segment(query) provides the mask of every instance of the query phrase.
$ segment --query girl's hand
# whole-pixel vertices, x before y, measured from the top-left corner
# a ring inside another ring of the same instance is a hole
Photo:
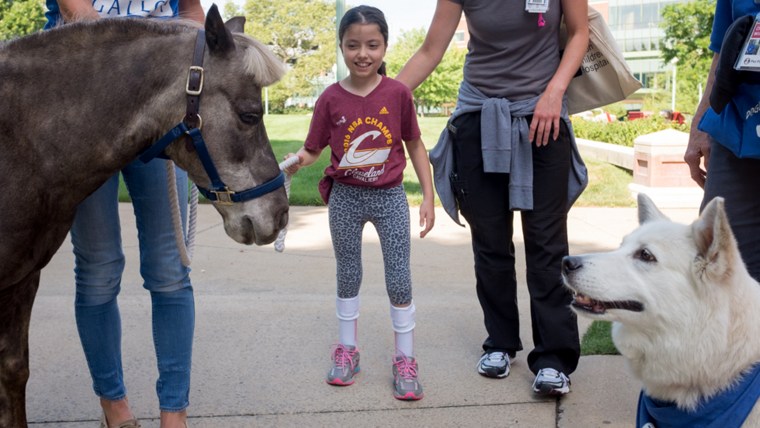
[[[286,160],[296,156],[298,157],[298,162],[297,162],[290,166],[284,169],[286,173],[290,175],[294,175],[301,167],[302,162],[303,164],[303,158],[300,156],[296,154],[292,153],[289,153],[284,156],[284,160]]]
[[[434,205],[432,200],[427,200],[423,199],[423,201],[420,207],[420,226],[424,228],[420,233],[420,238],[424,238],[429,231],[434,227],[435,221],[435,214]]]

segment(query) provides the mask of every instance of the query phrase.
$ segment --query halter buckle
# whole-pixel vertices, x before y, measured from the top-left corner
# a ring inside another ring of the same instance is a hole
[[[229,190],[226,186],[223,190],[211,190],[210,192],[215,195],[217,199],[216,202],[222,205],[233,205],[234,202],[232,196],[236,192]]]
[[[204,71],[203,67],[194,65],[189,67],[189,69],[186,86],[186,93],[191,96],[199,96],[202,92],[204,80]],[[197,83],[197,89],[191,89],[191,83],[195,86]],[[194,75],[194,72],[198,74]],[[197,78],[193,77],[197,76]]]
[[[184,134],[190,135],[190,130],[195,129],[201,130],[203,125],[203,121],[201,115],[196,113],[195,116],[197,120],[191,120],[187,115],[183,118],[183,122],[188,129]]]

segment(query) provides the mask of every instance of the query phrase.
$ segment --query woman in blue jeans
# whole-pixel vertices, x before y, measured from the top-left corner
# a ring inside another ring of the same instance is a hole
[[[175,168],[177,183],[168,183],[165,159],[156,159],[145,164],[137,159],[121,171],[132,201],[137,226],[140,252],[140,273],[151,296],[153,336],[159,375],[156,386],[160,410],[160,426],[164,428],[185,427],[189,402],[192,344],[195,318],[193,292],[189,276],[190,269],[182,264],[174,235],[168,187],[176,184],[183,221],[186,217],[188,180],[185,172]],[[118,301],[125,261],[122,245],[118,205],[119,174],[115,174],[78,207],[71,232],[74,249],[76,290],[75,314],[78,331],[93,382],[93,390],[99,398],[102,409],[101,427],[135,428],[140,426],[129,406],[123,375],[121,348],[121,323]],[[108,1],[106,5],[90,0],[47,0],[47,28],[77,20],[139,15],[148,18],[172,18],[180,15],[203,23],[204,13],[198,0],[145,0],[138,11],[128,0]]]
[[[189,274],[190,269],[182,265],[175,241],[167,187],[166,160],[157,159],[145,164],[137,159],[121,171],[132,199],[138,233],[140,253],[140,272],[144,282],[143,286],[151,293],[154,343],[159,373],[156,385],[162,419],[185,418],[189,394],[192,345],[194,326],[194,300]],[[125,262],[122,246],[118,207],[119,174],[110,179],[78,207],[71,232],[76,264],[75,270],[76,288],[75,313],[78,330],[93,382],[93,389],[100,398],[106,420],[119,423],[135,419],[129,409],[123,375],[121,356],[121,320],[117,301]],[[178,197],[182,201],[187,201],[187,174],[177,168]],[[186,217],[186,204],[181,204],[182,218]]]

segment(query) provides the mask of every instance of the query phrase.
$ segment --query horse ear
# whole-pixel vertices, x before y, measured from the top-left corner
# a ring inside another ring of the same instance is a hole
[[[225,25],[227,29],[234,33],[244,33],[245,17],[240,16],[236,16],[227,21]]]
[[[206,17],[205,28],[205,32],[206,42],[209,47],[212,54],[222,54],[234,50],[235,46],[231,32],[225,26],[217,7],[214,3],[209,9]]]

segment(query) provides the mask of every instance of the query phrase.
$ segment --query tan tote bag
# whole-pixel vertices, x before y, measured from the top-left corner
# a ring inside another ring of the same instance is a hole
[[[642,87],[641,83],[634,77],[604,19],[598,11],[589,6],[588,10],[589,32],[589,44],[588,49],[582,60],[579,72],[571,81],[566,92],[568,100],[568,113],[573,114],[622,101]],[[567,35],[563,24],[560,35],[562,48],[566,45]]]

